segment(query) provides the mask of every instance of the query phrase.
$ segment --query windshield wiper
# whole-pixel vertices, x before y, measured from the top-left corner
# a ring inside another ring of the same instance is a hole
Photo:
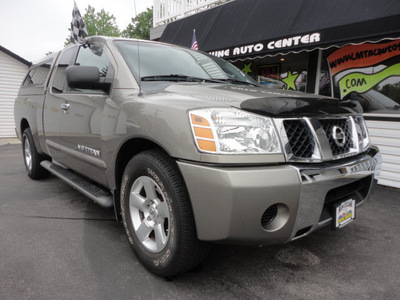
[[[203,78],[185,75],[183,74],[170,74],[168,75],[157,75],[141,77],[142,82],[143,81],[176,81],[197,82],[203,82],[222,83],[243,84],[255,86],[259,86],[256,84],[231,78]]]
[[[202,78],[180,74],[170,74],[168,75],[158,75],[141,77],[142,82],[143,81],[176,81],[197,82],[212,82],[221,83],[221,81],[220,80],[216,80],[209,78]]]
[[[239,79],[228,78],[226,79],[218,79],[218,81],[222,82],[226,82],[234,84],[243,84],[248,85],[257,86],[259,85],[250,82],[238,80]]]

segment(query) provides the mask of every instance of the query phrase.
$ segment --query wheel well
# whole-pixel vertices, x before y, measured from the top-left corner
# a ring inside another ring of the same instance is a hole
[[[21,131],[21,136],[22,134],[25,130],[25,129],[30,127],[28,121],[25,119],[23,119],[22,118],[20,127]]]
[[[138,139],[133,139],[126,141],[120,149],[118,153],[116,161],[115,174],[116,186],[119,190],[124,170],[126,166],[133,156],[141,152],[152,149],[160,149],[165,152],[160,146],[153,142],[145,139],[137,138]]]

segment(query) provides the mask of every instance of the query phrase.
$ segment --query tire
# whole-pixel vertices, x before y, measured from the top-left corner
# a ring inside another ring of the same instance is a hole
[[[26,128],[23,133],[22,138],[22,149],[23,153],[24,163],[28,176],[33,179],[39,179],[47,177],[50,173],[39,164],[43,159],[38,153],[36,148],[32,134],[30,128]]]
[[[162,151],[152,150],[140,153],[131,159],[124,172],[121,187],[121,210],[122,218],[128,239],[134,252],[145,267],[155,274],[166,277],[181,274],[197,266],[208,252],[209,245],[197,239],[193,215],[188,193],[181,175],[174,160]]]

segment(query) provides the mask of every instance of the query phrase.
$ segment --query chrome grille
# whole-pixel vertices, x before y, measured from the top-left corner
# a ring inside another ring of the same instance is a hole
[[[369,140],[365,124],[361,116],[352,117],[352,116],[336,116],[334,117],[313,117],[274,119],[276,125],[283,144],[286,157],[288,161],[309,162],[319,162],[343,158],[357,154],[369,148]]]
[[[292,152],[295,157],[306,158],[311,158],[314,151],[314,147],[315,143],[311,133],[310,129],[305,120],[286,120],[283,122],[288,138],[289,144],[291,148]]]

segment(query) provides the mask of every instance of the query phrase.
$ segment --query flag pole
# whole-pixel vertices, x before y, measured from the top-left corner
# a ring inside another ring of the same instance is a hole
[[[192,41],[191,45],[191,49],[195,50],[199,50],[198,43],[197,41],[195,29],[193,29]]]

